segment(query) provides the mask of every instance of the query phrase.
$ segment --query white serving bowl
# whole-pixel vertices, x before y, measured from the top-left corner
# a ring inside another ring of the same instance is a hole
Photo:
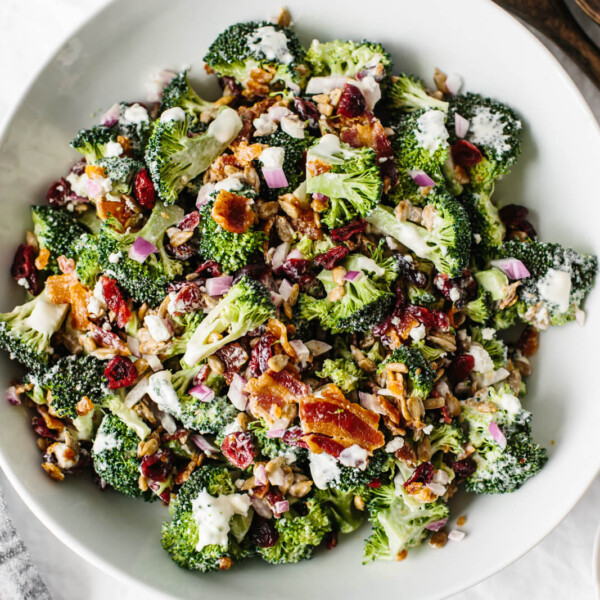
[[[273,568],[256,560],[224,574],[199,575],[178,569],[160,547],[160,525],[167,512],[160,506],[127,499],[111,492],[99,493],[86,478],[56,484],[44,475],[26,411],[0,403],[0,464],[25,502],[46,526],[83,557],[109,572],[183,599],[204,597],[280,599],[384,597],[439,598],[468,587],[511,563],[543,538],[567,514],[591,482],[600,465],[600,405],[596,377],[600,363],[600,346],[596,338],[600,316],[600,295],[597,290],[587,299],[589,318],[584,330],[574,324],[543,334],[526,405],[534,414],[535,439],[550,449],[550,459],[544,471],[516,493],[501,497],[460,497],[454,503],[453,516],[468,515],[466,540],[437,551],[427,547],[410,552],[406,562],[361,565],[363,530],[304,564]],[[291,0],[287,2],[302,40],[340,38],[380,40],[393,54],[397,71],[414,72],[430,79],[434,67],[462,74],[467,89],[503,99],[523,116],[525,126],[524,153],[512,175],[498,185],[497,196],[504,203],[522,203],[529,206],[542,239],[571,244],[581,251],[599,253],[600,204],[594,179],[600,166],[600,141],[597,124],[581,96],[554,58],[525,28],[493,4],[481,0],[355,1]],[[217,33],[234,22],[276,15],[282,0],[269,0],[258,3],[234,0],[219,4],[189,0],[121,0],[104,9],[73,36],[41,72],[13,114],[0,145],[0,195],[4,217],[0,222],[2,257],[0,304],[3,311],[22,301],[20,293],[10,278],[9,268],[13,253],[29,224],[28,205],[42,202],[46,188],[78,158],[68,145],[78,128],[93,123],[91,113],[106,109],[115,101],[145,99],[145,82],[159,69],[194,65],[193,76],[202,76],[202,55]],[[1,365],[2,385],[7,386],[15,368],[4,356]]]

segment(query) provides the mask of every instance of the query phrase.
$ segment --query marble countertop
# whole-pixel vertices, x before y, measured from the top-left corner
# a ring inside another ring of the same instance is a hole
[[[600,478],[597,478],[574,510],[548,537],[521,559],[491,578],[456,596],[452,600],[497,600],[520,597],[532,600],[553,598],[560,599],[585,599],[597,597],[592,578],[592,555],[594,539],[600,516]],[[1,0],[0,5],[0,64],[3,82],[0,92],[0,123],[5,119],[27,85],[54,50],[85,19],[106,4],[108,0]],[[121,600],[136,599],[142,595],[147,600],[158,600],[166,597],[161,594],[150,595],[136,586],[114,579],[86,562],[66,547],[45,528],[21,501],[0,471],[0,484],[5,491],[6,500],[14,522],[57,600],[103,600],[110,597]],[[572,62],[550,42],[544,39],[585,95],[596,116],[600,119],[600,93]]]

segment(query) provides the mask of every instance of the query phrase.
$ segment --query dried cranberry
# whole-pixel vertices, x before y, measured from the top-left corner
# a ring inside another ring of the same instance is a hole
[[[199,275],[203,275],[205,277],[217,277],[221,275],[220,269],[218,263],[213,260],[207,260],[202,263],[195,269],[195,273]]]
[[[221,446],[221,450],[225,457],[235,466],[242,469],[246,468],[253,462],[255,454],[255,450],[251,434],[244,432],[235,432],[226,436]]]
[[[338,534],[336,531],[332,531],[327,535],[325,539],[326,547],[328,549],[332,549],[336,547],[338,542]]]
[[[537,353],[539,345],[539,335],[538,330],[531,326],[527,326],[521,334],[516,344],[517,349],[519,349],[525,357],[530,357]]]
[[[165,489],[158,497],[162,500],[163,504],[168,506],[170,504],[171,494],[171,490],[169,489]]]
[[[310,269],[311,265],[309,260],[304,259],[294,258],[288,260],[275,270],[276,275],[284,276],[295,282],[300,282],[301,278],[305,277],[308,275],[312,276]]]
[[[65,178],[61,178],[50,186],[46,194],[46,202],[51,206],[57,208],[63,207],[68,201],[69,196],[72,191],[70,183]]]
[[[510,228],[518,228],[521,223],[528,217],[528,209],[522,205],[510,204],[503,207],[499,210],[499,214],[500,218],[505,225]]]
[[[226,88],[230,91],[232,96],[237,96],[241,95],[242,91],[238,84],[236,82],[234,78],[227,76],[221,76],[218,81],[222,90]]]
[[[277,542],[279,538],[279,534],[275,527],[271,521],[257,515],[256,515],[253,520],[250,532],[250,539],[252,543],[259,547],[266,548],[274,546]]]
[[[372,479],[367,485],[367,487],[374,489],[377,489],[381,487],[382,486],[382,482],[378,479]]]
[[[326,270],[331,270],[337,266],[349,253],[349,249],[345,246],[335,246],[329,250],[314,257],[314,263]]]
[[[119,328],[123,328],[131,318],[132,314],[115,280],[102,275],[101,279],[103,294],[108,308],[116,313],[116,323]]]
[[[206,364],[201,366],[198,372],[195,376],[193,380],[193,386],[199,385],[205,382],[209,375],[211,371],[210,367]]]
[[[249,366],[249,372],[252,377],[258,377],[268,370],[268,361],[272,356],[272,345],[278,341],[271,333],[265,333],[253,348],[251,354],[251,358]]]
[[[134,191],[135,197],[141,207],[151,210],[155,204],[155,189],[147,170],[144,168],[137,173],[134,180]]]
[[[175,297],[171,301],[172,305],[169,309],[175,317],[176,316],[197,311],[203,308],[203,301],[202,294],[198,285],[190,282],[184,282],[184,286],[183,284],[176,293]]]
[[[134,364],[128,358],[121,356],[116,356],[108,362],[103,374],[107,377],[109,389],[116,389],[133,385],[137,378],[138,374]]]
[[[178,228],[183,231],[192,231],[197,228],[200,222],[200,215],[198,211],[194,211],[189,213],[182,218],[179,223]]]
[[[272,511],[275,517],[278,518],[284,513],[276,509],[276,505],[281,502],[285,502],[285,497],[277,490],[270,488],[265,494],[264,498]]]
[[[307,121],[309,127],[313,129],[319,129],[319,124],[320,114],[316,105],[311,101],[295,96],[293,100],[293,109],[303,121]]]
[[[521,222],[521,223],[519,227],[519,230],[524,232],[528,237],[532,239],[536,239],[537,235],[537,233],[531,222],[526,219]]]
[[[257,281],[262,279],[269,271],[269,266],[263,263],[257,263],[255,264],[250,264],[240,268],[235,274],[233,280],[234,284],[241,280],[245,276]]]
[[[405,489],[411,483],[419,482],[425,485],[432,481],[434,472],[434,468],[431,462],[424,462],[419,465],[415,470],[412,475],[404,484]]]
[[[451,278],[446,274],[437,274],[434,279],[434,284],[446,299],[452,302],[458,310],[462,308],[477,294],[477,283],[469,271],[465,269],[461,277]]]
[[[362,233],[366,230],[367,222],[362,219],[358,219],[347,224],[347,225],[331,230],[331,238],[336,242],[346,241],[352,238],[354,235]]]
[[[358,86],[349,83],[345,83],[337,108],[337,112],[338,114],[348,118],[354,118],[363,114],[366,107],[366,101],[364,96]]]
[[[449,413],[448,407],[447,406],[443,406],[440,411],[443,419],[446,424],[450,424],[452,422],[452,418]]]
[[[182,261],[190,259],[198,254],[198,249],[195,243],[188,241],[178,246],[174,246],[169,243],[165,244],[165,249],[170,256],[178,260],[182,260]]]
[[[295,426],[286,430],[281,438],[283,443],[292,446],[303,448],[308,448],[308,446],[302,437],[305,434],[299,426]]]
[[[427,286],[428,278],[426,274],[418,269],[414,260],[410,255],[405,255],[397,254],[396,259],[401,275],[411,283],[417,287],[422,289]]]
[[[238,373],[242,365],[245,364],[248,359],[248,355],[241,345],[239,343],[235,342],[220,349],[215,353],[222,362],[224,363],[225,369],[224,375],[227,383],[230,384],[235,374]]]
[[[473,356],[468,354],[462,354],[454,357],[447,370],[447,376],[452,385],[455,385],[460,382],[464,381],[474,368],[475,361]]]
[[[75,175],[79,176],[84,175],[87,164],[86,158],[82,158],[81,160],[76,163],[72,165],[69,172]]]
[[[472,475],[476,471],[477,467],[475,462],[472,458],[468,457],[462,460],[453,462],[452,464],[452,468],[458,477],[462,478],[466,478]]]
[[[49,429],[46,425],[44,419],[39,416],[34,416],[32,419],[32,426],[36,434],[42,437],[46,437],[52,439],[58,439],[58,433]]]
[[[155,454],[143,456],[141,463],[141,470],[143,475],[149,480],[160,482],[164,482],[167,479],[171,469],[171,456],[169,451],[163,450],[158,450]]]
[[[451,148],[452,157],[455,164],[465,168],[477,165],[482,159],[481,151],[473,144],[465,140],[459,140],[452,145]]]
[[[11,274],[14,280],[21,284],[20,281],[24,280],[27,284],[23,286],[33,295],[37,295],[40,291],[40,283],[38,273],[35,266],[36,252],[35,248],[30,245],[23,244],[18,247],[13,260],[11,270]]]

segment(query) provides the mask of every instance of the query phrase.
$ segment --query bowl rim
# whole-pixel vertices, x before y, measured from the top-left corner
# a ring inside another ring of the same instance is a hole
[[[182,598],[158,589],[144,581],[128,573],[126,569],[114,565],[79,541],[49,515],[40,501],[27,491],[0,446],[0,467],[19,497],[38,520],[61,542],[87,562],[116,579],[166,598]],[[586,115],[597,137],[600,138],[600,123],[579,88],[548,46],[525,23],[492,0],[487,0],[488,10],[496,12],[496,17],[520,29],[522,33],[532,41],[562,82],[571,92],[573,100]],[[11,123],[39,78],[67,46],[74,39],[94,20],[127,0],[109,0],[105,4],[95,9],[74,28],[66,33],[55,48],[31,75],[17,99],[13,103],[0,123],[0,146],[4,143]],[[600,462],[594,475],[575,497],[572,504],[552,526],[538,539],[530,544],[517,556],[501,561],[486,570],[476,570],[476,575],[444,592],[444,597],[448,597],[466,590],[492,577],[520,559],[528,553],[560,525],[589,489],[594,480],[600,473]],[[594,586],[596,591],[600,597],[600,526],[595,537],[592,559],[593,563]]]

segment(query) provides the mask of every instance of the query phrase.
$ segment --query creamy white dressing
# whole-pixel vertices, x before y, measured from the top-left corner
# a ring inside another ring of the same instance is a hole
[[[521,410],[521,404],[519,399],[514,395],[507,392],[501,391],[497,398],[493,398],[494,403],[501,409],[507,411],[509,414],[514,415]]]
[[[470,141],[477,145],[481,145],[491,147],[499,155],[511,150],[511,146],[508,142],[508,136],[504,134],[505,125],[502,121],[502,117],[500,113],[494,112],[488,107],[476,107],[474,116],[470,120],[469,137]]]
[[[319,142],[311,147],[308,152],[307,155],[309,162],[311,157],[316,157],[321,158],[332,164],[342,164],[349,152],[341,147],[340,139],[335,134],[326,134],[320,138]]]
[[[73,173],[69,173],[66,178],[70,185],[73,192],[77,195],[84,198],[88,198],[87,187],[87,182],[89,181],[89,177],[84,173],[80,175]]]
[[[285,156],[285,149],[281,147],[268,147],[262,151],[258,158],[258,159],[262,164],[264,168],[271,169],[278,169],[282,167],[284,162]]]
[[[277,123],[266,113],[260,114],[260,116],[253,120],[253,125],[255,129],[255,136],[267,136],[273,134],[277,129]]]
[[[446,146],[449,135],[445,125],[445,121],[446,117],[445,113],[439,110],[428,110],[417,119],[417,128],[415,132],[415,136],[419,145],[430,152],[435,152],[441,146]]]
[[[482,328],[481,333],[482,339],[487,340],[491,340],[495,338],[496,332],[493,328]]]
[[[387,443],[385,447],[385,451],[389,453],[393,453],[402,448],[405,443],[404,438],[400,437],[396,437],[391,440]]]
[[[105,157],[117,157],[122,155],[124,151],[122,145],[117,142],[110,141],[106,144]]]
[[[177,395],[171,383],[171,372],[166,370],[162,370],[150,376],[148,380],[148,393],[150,397],[157,405],[162,410],[178,416],[181,412],[181,406]]]
[[[146,108],[137,103],[126,108],[123,113],[122,117],[126,122],[138,124],[143,122],[150,121],[149,116]]]
[[[473,343],[469,349],[468,354],[474,358],[474,364],[473,371],[484,374],[494,370],[494,364],[488,352],[479,344]]]
[[[324,452],[320,454],[309,452],[309,460],[311,476],[315,484],[318,489],[326,489],[328,484],[338,479],[340,475],[340,470],[336,458]]]
[[[361,470],[365,470],[368,464],[368,452],[357,444],[353,444],[341,452],[338,458],[340,464],[350,467],[357,468]]]
[[[249,48],[256,52],[261,52],[267,60],[275,60],[284,64],[289,64],[293,61],[293,57],[288,49],[287,38],[284,32],[278,31],[271,25],[267,25],[259,28],[247,36],[246,42]]]
[[[572,283],[569,273],[561,270],[549,269],[545,276],[538,284],[538,290],[542,298],[548,302],[557,306],[561,313],[565,313],[569,307],[569,301]]]
[[[186,118],[186,113],[182,108],[178,107],[173,107],[166,110],[161,114],[160,119],[161,122],[178,121],[184,121]]]
[[[413,340],[418,341],[424,339],[426,335],[426,329],[423,323],[422,322],[419,326],[415,327],[412,328],[409,333],[410,336]]]
[[[230,176],[225,179],[221,181],[214,185],[214,190],[218,191],[223,190],[234,192],[242,190],[243,184],[240,178],[236,176]]]
[[[365,99],[368,110],[372,110],[376,104],[381,98],[381,91],[379,83],[371,75],[364,77],[359,81],[357,80],[348,80],[349,83],[359,88]]]
[[[68,304],[55,304],[49,303],[42,299],[39,299],[30,315],[24,320],[24,324],[39,333],[49,335],[53,334],[60,326],[65,316],[69,306]]]
[[[218,545],[224,547],[228,547],[228,534],[230,530],[230,520],[236,514],[247,516],[251,503],[248,494],[237,494],[212,496],[204,488],[192,502],[192,515],[198,527],[198,541],[195,550],[200,551],[208,545]]]
[[[106,434],[100,430],[95,439],[93,444],[92,451],[95,454],[99,454],[99,453],[117,448],[120,446],[120,442],[114,433]]]
[[[173,336],[163,320],[158,315],[147,315],[144,319],[144,324],[148,330],[152,338],[157,342],[166,342]]]
[[[220,144],[228,144],[233,141],[241,129],[242,127],[242,121],[236,111],[228,107],[225,107],[220,111],[215,119],[210,124],[207,130],[206,135],[214,137]]]

